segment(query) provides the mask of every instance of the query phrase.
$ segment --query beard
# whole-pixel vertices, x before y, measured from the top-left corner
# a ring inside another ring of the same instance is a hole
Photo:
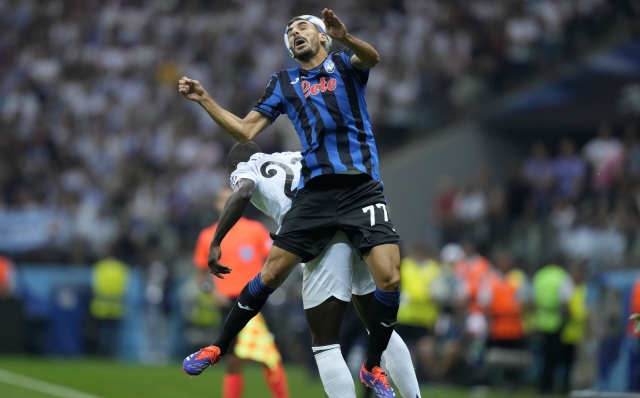
[[[320,44],[319,40],[315,39],[316,40],[310,40],[307,42],[308,44],[303,50],[297,51],[293,47],[293,54],[296,60],[303,62],[307,62],[312,58],[318,53],[320,48]]]

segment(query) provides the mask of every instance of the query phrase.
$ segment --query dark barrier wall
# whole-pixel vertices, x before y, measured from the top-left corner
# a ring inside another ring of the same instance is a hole
[[[432,221],[431,209],[438,181],[444,175],[451,175],[459,187],[472,181],[483,167],[488,167],[496,179],[503,179],[507,177],[510,165],[519,161],[523,157],[517,146],[511,143],[508,137],[485,133],[474,123],[461,123],[393,153],[381,159],[381,169],[385,192],[394,225],[406,243],[425,238],[427,225]]]

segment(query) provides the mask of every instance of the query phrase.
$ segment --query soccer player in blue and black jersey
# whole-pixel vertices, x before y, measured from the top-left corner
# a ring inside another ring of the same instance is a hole
[[[360,373],[361,380],[380,397],[395,396],[380,366],[381,355],[386,348],[396,322],[399,300],[400,272],[399,237],[390,221],[379,173],[377,152],[365,99],[365,91],[370,69],[379,62],[379,55],[372,46],[348,34],[345,26],[331,10],[323,9],[322,19],[307,15],[293,18],[285,29],[285,44],[291,56],[300,63],[299,67],[280,71],[272,75],[262,98],[243,120],[220,107],[197,81],[184,77],[179,82],[179,90],[187,99],[198,102],[223,129],[239,142],[251,141],[281,114],[286,113],[296,129],[302,145],[302,177],[291,207],[276,234],[272,234],[273,248],[261,272],[242,291],[218,338],[211,346],[201,350],[185,359],[183,367],[189,374],[196,374],[219,361],[236,335],[262,307],[271,293],[278,288],[297,264],[316,258],[338,229],[343,231],[368,265],[377,285],[369,315],[370,335],[366,358]],[[208,266],[214,275],[221,277],[232,270],[219,263],[220,247],[212,243]],[[332,39],[341,43],[347,48],[329,54]]]

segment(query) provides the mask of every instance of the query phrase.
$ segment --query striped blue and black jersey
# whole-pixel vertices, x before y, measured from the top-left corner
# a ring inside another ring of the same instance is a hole
[[[311,70],[296,68],[284,70],[273,74],[262,98],[253,109],[269,117],[272,122],[282,113],[286,113],[293,124],[302,144],[302,167],[299,188],[312,178],[320,175],[356,171],[365,172],[379,182],[378,156],[365,99],[365,89],[370,70],[361,70],[352,66],[350,60],[353,54],[348,48],[330,54],[322,64]]]

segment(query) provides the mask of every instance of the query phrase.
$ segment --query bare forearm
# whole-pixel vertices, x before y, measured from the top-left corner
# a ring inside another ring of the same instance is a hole
[[[212,239],[211,246],[219,246],[224,238],[242,216],[251,199],[256,184],[251,180],[245,179],[241,179],[236,184],[236,186],[233,192],[227,201],[219,218],[218,225]]]
[[[237,141],[240,142],[246,142],[252,138],[243,128],[243,120],[232,113],[222,108],[210,95],[207,94],[198,102],[217,124]]]
[[[211,243],[212,246],[219,246],[224,238],[242,216],[251,198],[241,198],[234,201],[232,196],[232,201],[227,203],[219,219],[217,228]]]
[[[342,40],[339,41],[351,50],[357,56],[360,61],[360,65],[357,66],[368,69],[374,66],[379,63],[380,59],[378,52],[369,44],[361,40],[356,38],[349,34]]]

